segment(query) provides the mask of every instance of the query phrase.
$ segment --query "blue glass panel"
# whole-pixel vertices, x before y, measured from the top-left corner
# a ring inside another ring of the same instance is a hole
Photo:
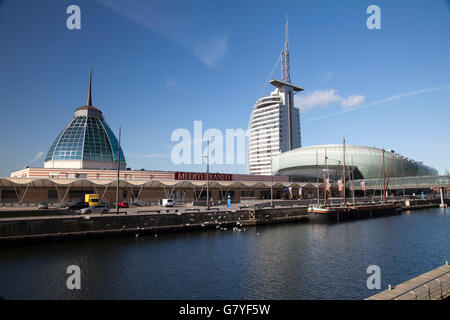
[[[88,117],[87,122],[86,135],[84,147],[83,160],[108,161],[113,161],[111,147],[109,143],[108,137],[99,118],[93,117]]]
[[[116,137],[112,131],[104,120],[102,120],[103,127],[104,127],[108,135],[109,139],[109,140],[111,143],[112,149],[114,150],[113,154],[114,160],[114,162],[118,162],[117,153],[118,145],[118,141]],[[120,155],[121,163],[126,163],[122,148],[120,148]]]
[[[50,148],[46,158],[46,161],[53,159],[56,160],[65,160],[69,157],[79,160],[81,159],[81,153],[77,154],[71,152],[76,152],[79,145],[82,145],[83,141],[83,136],[86,117],[75,117],[69,124],[58,136]]]

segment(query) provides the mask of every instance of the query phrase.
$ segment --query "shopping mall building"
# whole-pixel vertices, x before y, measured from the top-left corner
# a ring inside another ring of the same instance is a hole
[[[112,203],[116,202],[117,178],[119,173],[119,200],[131,202],[138,200],[147,203],[156,203],[165,198],[172,198],[180,202],[188,202],[206,200],[206,191],[208,187],[211,201],[226,200],[228,193],[232,200],[255,199],[269,199],[272,187],[274,191],[274,199],[282,197],[288,192],[293,197],[297,197],[300,191],[303,195],[315,192],[316,184],[291,182],[288,177],[264,175],[226,174],[212,173],[188,172],[132,170],[126,166],[126,160],[117,138],[104,119],[102,111],[92,105],[91,84],[92,76],[91,72],[87,101],[85,105],[76,109],[73,118],[57,136],[51,145],[45,159],[44,168],[26,168],[11,173],[9,178],[0,178],[0,203],[10,202],[31,203],[46,201],[53,203],[70,202],[84,199],[84,193],[98,193],[103,202]]]

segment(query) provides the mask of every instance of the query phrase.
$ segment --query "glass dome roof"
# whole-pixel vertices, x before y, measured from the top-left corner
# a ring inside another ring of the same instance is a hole
[[[88,117],[76,116],[61,132],[54,141],[47,154],[45,161],[56,160],[88,160],[108,162],[118,162],[117,152],[118,142],[112,131],[104,120],[98,117],[86,116]],[[120,153],[121,163],[125,161],[124,155],[121,148]]]
[[[88,96],[87,105],[77,109],[72,120],[59,134],[51,145],[46,157],[45,162],[55,160],[76,160],[106,162],[111,162],[118,163],[118,140],[103,118],[102,112],[98,109],[92,106],[91,93],[91,85],[92,71],[91,71]],[[126,167],[125,158],[122,149],[120,149],[120,159],[121,167]]]

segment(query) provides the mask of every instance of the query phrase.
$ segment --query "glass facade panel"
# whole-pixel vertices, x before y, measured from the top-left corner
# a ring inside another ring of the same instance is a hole
[[[99,118],[92,117],[88,117],[87,120],[86,134],[84,146],[83,160],[105,161],[109,162],[113,162],[111,145],[110,145],[108,137]]]
[[[109,162],[117,162],[117,154],[118,142],[112,131],[103,119],[99,117],[89,116],[75,116],[72,120],[61,132],[53,142],[47,154],[45,161],[56,160],[83,160]],[[122,150],[120,150],[121,163],[125,164],[125,158]]]
[[[82,158],[84,131],[85,126],[86,118],[82,117],[75,117],[69,124],[58,136],[53,143],[46,157],[46,161],[51,160],[81,160]]]
[[[116,137],[113,133],[112,131],[104,120],[101,121],[101,122],[109,138],[109,140],[111,144],[113,152],[114,162],[118,162],[117,156],[118,142],[117,138]],[[125,158],[121,147],[120,151],[120,155],[121,163],[124,163]]]

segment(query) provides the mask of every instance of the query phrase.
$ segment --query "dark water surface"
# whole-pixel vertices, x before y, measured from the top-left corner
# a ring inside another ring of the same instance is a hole
[[[138,238],[130,237],[19,245],[0,247],[0,296],[6,299],[363,299],[382,290],[367,290],[366,283],[368,275],[365,271],[369,265],[378,265],[381,269],[381,285],[384,290],[388,284],[397,284],[442,265],[450,258],[450,210],[437,208],[402,213],[401,215],[337,223],[315,221],[305,224],[289,224],[247,228],[245,232],[215,231],[147,236]],[[66,270],[69,265],[78,265],[81,269],[81,290],[68,290],[66,286],[67,277]]]

